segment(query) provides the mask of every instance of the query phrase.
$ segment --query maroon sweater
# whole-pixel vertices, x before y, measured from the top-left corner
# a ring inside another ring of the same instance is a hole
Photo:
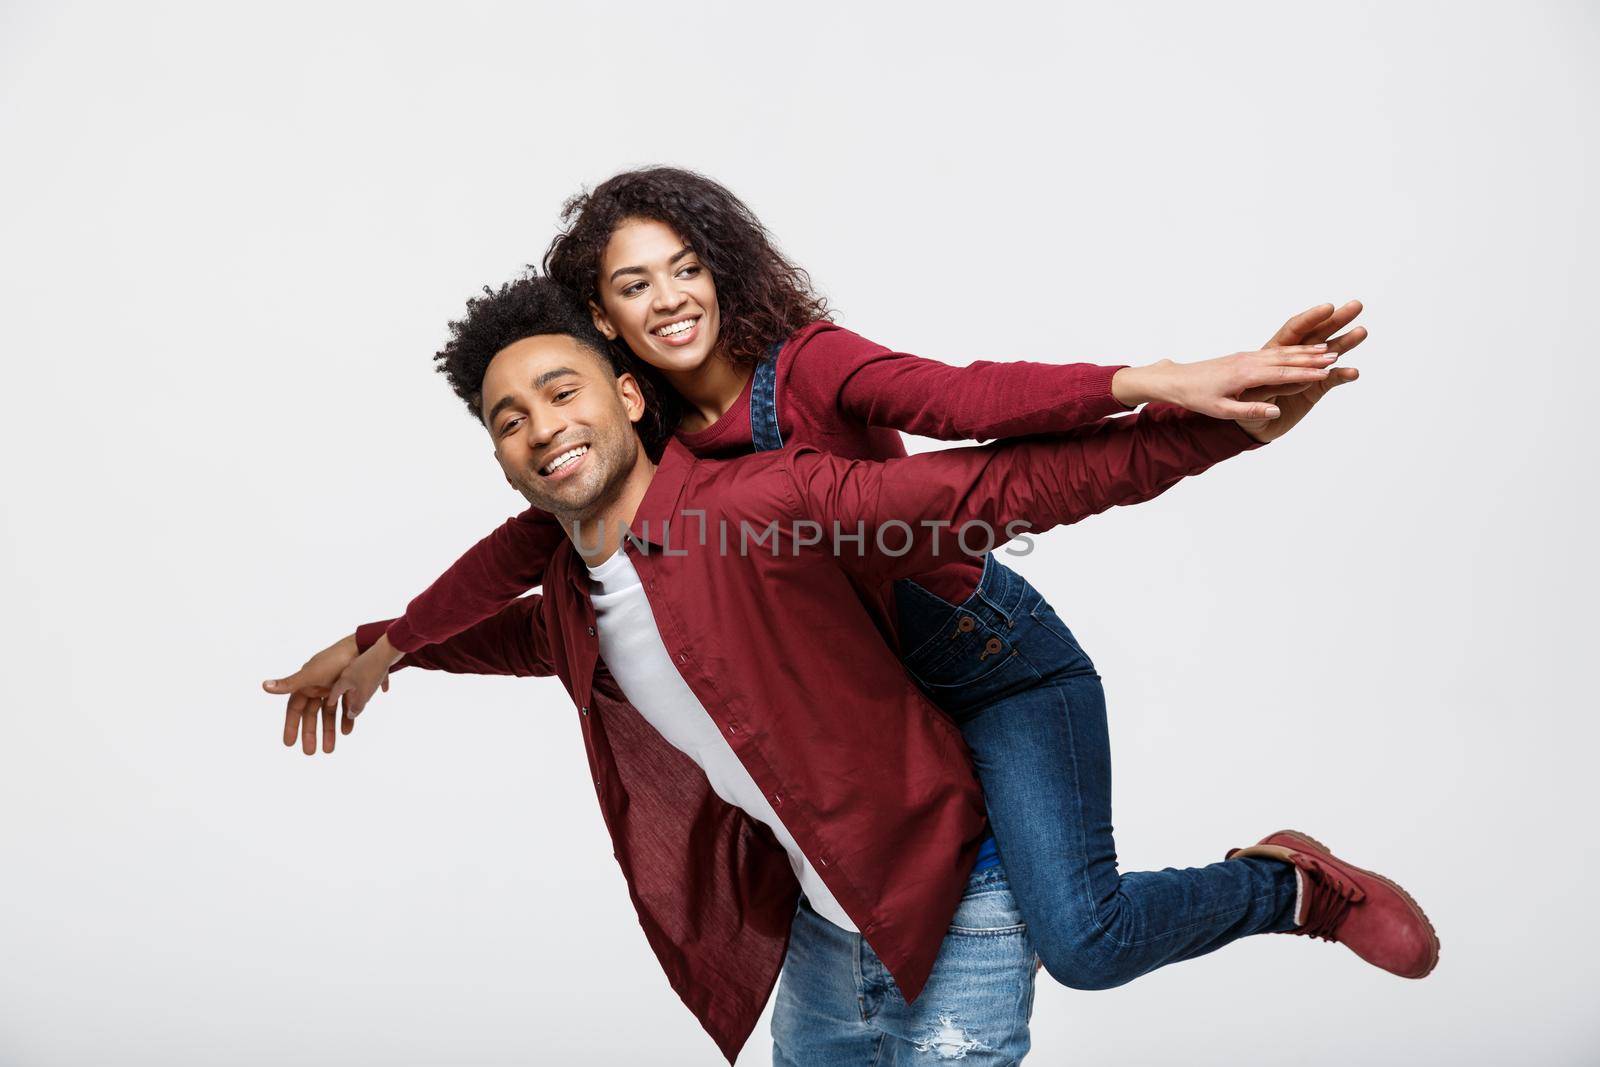
[[[781,347],[777,370],[777,413],[785,444],[804,444],[847,459],[893,459],[907,455],[899,431],[942,440],[985,440],[1066,431],[1130,409],[1111,394],[1111,377],[1125,365],[1056,364],[980,360],[962,368],[887,349],[834,324],[818,322],[799,330]],[[547,513],[531,508],[510,519],[471,548],[409,606],[388,628],[389,641],[398,651],[409,652],[446,639],[491,616],[543,580],[547,563],[564,538],[561,528]],[[700,458],[730,458],[752,452],[749,382],[737,402],[722,418],[704,430],[676,435],[681,443]],[[954,604],[972,594],[981,573],[981,561],[961,557],[914,576],[917,583]]]

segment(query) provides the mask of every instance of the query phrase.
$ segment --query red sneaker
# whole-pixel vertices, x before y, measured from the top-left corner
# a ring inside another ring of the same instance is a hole
[[[1366,962],[1402,977],[1419,979],[1428,975],[1438,963],[1439,940],[1429,920],[1411,896],[1389,879],[1340,860],[1318,841],[1295,831],[1284,830],[1273,834],[1251,847],[1229,850],[1225,859],[1251,855],[1290,862],[1302,873],[1303,889],[1296,929],[1284,932],[1342,943]]]

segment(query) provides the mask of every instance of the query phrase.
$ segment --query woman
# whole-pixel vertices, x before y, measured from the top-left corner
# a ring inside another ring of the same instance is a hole
[[[653,387],[657,420],[641,432],[657,447],[672,433],[698,456],[723,457],[801,442],[854,459],[905,456],[900,431],[955,441],[1066,431],[1147,402],[1171,402],[1203,415],[1234,420],[1259,441],[1280,412],[1272,397],[1292,407],[1297,392],[1354,376],[1330,365],[1366,336],[1359,326],[1319,348],[1271,348],[1183,366],[1166,360],[1144,367],[980,362],[960,369],[887,350],[834,325],[804,272],[784,260],[748,208],[719,184],[684,170],[653,168],[618,175],[565,205],[566,229],[544,258],[548,274],[588,301],[595,323],[638,377]],[[1087,990],[1114,987],[1167,963],[1203,954],[1246,934],[1270,931],[1329,934],[1350,904],[1350,892],[1292,862],[1280,840],[1204,868],[1119,874],[1111,831],[1109,747],[1101,679],[1070,631],[1026,580],[994,558],[951,553],[950,561],[915,580],[898,582],[883,602],[909,674],[960,724],[986,797],[998,852],[1044,967],[1063,984]],[[483,539],[413,603],[382,640],[341,673],[324,703],[325,715],[346,697],[345,732],[403,652],[452,637],[538,584],[562,530],[547,516],[530,509]],[[1290,319],[1273,343],[1320,342],[1346,326],[1361,310],[1354,302],[1337,311],[1325,304]],[[1432,967],[1437,940],[1401,965],[1416,978]]]

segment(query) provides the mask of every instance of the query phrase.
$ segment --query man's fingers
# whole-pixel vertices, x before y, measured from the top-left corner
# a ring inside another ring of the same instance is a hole
[[[1358,326],[1328,341],[1329,351],[1341,354],[1347,353],[1367,338],[1368,332],[1365,327]]]
[[[286,747],[293,746],[300,729],[300,710],[294,698],[292,697],[286,704],[286,713],[283,736],[283,741]]]
[[[304,755],[314,755],[316,748],[316,729],[319,707],[315,706],[308,709],[306,714],[302,716],[301,725],[301,742]]]
[[[336,725],[336,715],[325,712],[322,717],[322,745],[324,753],[333,753],[337,734]]]
[[[1273,385],[1259,386],[1244,390],[1234,400],[1247,403],[1285,398],[1305,391],[1310,388],[1320,387],[1321,381],[1283,385]]]
[[[301,677],[304,672],[303,668],[286,678],[278,679],[269,679],[262,682],[262,687],[267,693],[280,694],[292,693],[301,686]]]
[[[1359,301],[1352,300],[1339,308],[1320,323],[1316,324],[1302,339],[1302,343],[1314,343],[1326,341],[1334,334],[1343,329],[1361,313],[1363,307]]]
[[[1278,347],[1301,343],[1305,334],[1322,321],[1335,310],[1333,304],[1323,303],[1290,317],[1284,324],[1263,347]]]
[[[347,714],[341,715],[341,732],[346,735],[352,732],[355,724],[354,718]]]
[[[1230,400],[1222,400],[1219,405],[1222,411],[1221,417],[1239,420],[1254,421],[1273,419],[1279,417],[1280,411],[1276,405],[1267,402],[1247,403]]]

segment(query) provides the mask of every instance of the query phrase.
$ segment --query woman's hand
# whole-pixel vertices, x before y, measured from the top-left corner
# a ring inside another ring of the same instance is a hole
[[[1338,357],[1363,341],[1368,332],[1359,326],[1337,337],[1332,336],[1360,315],[1362,304],[1352,300],[1336,310],[1332,304],[1321,304],[1290,317],[1261,349],[1188,364],[1164,360],[1148,366],[1119,369],[1112,382],[1113,394],[1129,407],[1152,400],[1172,403],[1202,414],[1254,423],[1279,417],[1275,398],[1292,395],[1333,377],[1345,381],[1345,375],[1331,375],[1331,367]]]
[[[297,672],[286,678],[263,681],[262,688],[269,693],[288,696],[283,737],[285,746],[292,746],[297,736],[302,737],[304,753],[315,754],[318,712],[323,711],[323,751],[333,752],[335,736],[334,724],[337,705],[327,701],[331,686],[358,655],[355,635],[351,634],[315,654]],[[347,716],[342,732],[348,734],[354,725]]]
[[[342,697],[346,717],[352,723],[379,689],[387,691],[389,670],[404,654],[394,649],[385,633],[366,651],[346,666],[330,688],[327,700],[330,707],[337,707]]]
[[[1131,406],[1152,400],[1174,404],[1195,412],[1221,419],[1259,419],[1276,417],[1277,411],[1269,401],[1241,401],[1241,394],[1264,387],[1306,386],[1325,379],[1338,353],[1329,351],[1326,344],[1263,348],[1192,363],[1176,363],[1168,359],[1142,368],[1124,368],[1113,377],[1113,392],[1120,401]]]

